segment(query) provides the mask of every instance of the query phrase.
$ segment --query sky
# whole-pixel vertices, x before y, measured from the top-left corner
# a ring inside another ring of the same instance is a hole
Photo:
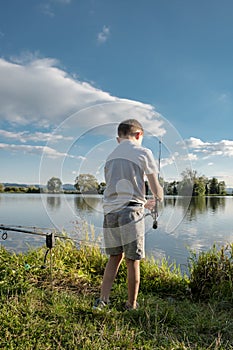
[[[143,0],[9,0],[1,2],[0,21],[0,156],[1,161],[0,182],[12,182],[32,184],[46,184],[51,177],[59,177],[63,183],[74,183],[77,174],[89,172],[96,176],[99,181],[103,181],[103,168],[106,157],[116,145],[116,129],[119,122],[129,118],[135,118],[142,122],[145,130],[144,145],[152,150],[157,161],[159,156],[159,144],[161,140],[161,173],[166,181],[177,180],[184,169],[191,168],[198,174],[224,181],[228,187],[233,187],[233,140],[232,136],[233,122],[233,2],[229,0]]]

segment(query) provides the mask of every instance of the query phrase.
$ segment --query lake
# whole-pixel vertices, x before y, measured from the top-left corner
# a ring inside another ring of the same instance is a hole
[[[209,197],[188,199],[184,197],[175,197],[167,196],[159,209],[158,227],[155,231],[152,227],[153,221],[152,217],[148,215],[145,220],[146,224],[146,256],[152,256],[156,259],[166,258],[171,262],[175,261],[180,265],[182,270],[187,270],[187,259],[190,255],[188,251],[193,250],[197,252],[208,250],[213,244],[222,245],[233,241],[233,197]],[[0,197],[0,224],[45,228],[54,228],[59,231],[65,230],[71,238],[78,240],[83,238],[80,229],[87,227],[89,234],[89,240],[93,241],[93,232],[96,240],[102,243],[102,222],[103,218],[102,205],[102,196],[63,194],[8,194],[2,193]],[[0,241],[1,245],[16,252],[25,251],[30,247],[38,247],[45,243],[44,237],[14,232],[9,232],[6,240],[1,239],[2,233],[1,231]]]

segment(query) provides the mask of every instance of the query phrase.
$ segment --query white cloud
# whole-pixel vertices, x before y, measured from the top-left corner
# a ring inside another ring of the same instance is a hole
[[[92,126],[96,123],[100,125],[108,123],[116,123],[120,120],[125,119],[130,117],[139,118],[147,130],[158,135],[164,135],[163,120],[159,118],[160,114],[155,111],[153,106],[112,96],[108,93],[96,88],[89,83],[80,81],[74,78],[58,67],[58,61],[46,58],[42,59],[27,54],[18,58],[14,58],[14,62],[0,59],[0,120],[7,121],[15,126],[22,125],[26,126],[31,125],[56,127],[74,113],[85,111],[82,115],[81,121],[78,121],[80,127]]]
[[[197,138],[191,137],[190,139],[186,140],[185,140],[187,147],[193,149],[193,152],[200,153],[204,154],[204,159],[206,159],[210,157],[211,156],[218,156],[233,157],[233,141],[231,140],[222,140],[218,142],[204,142],[201,140]]]
[[[97,42],[101,44],[106,42],[108,39],[110,35],[110,28],[104,25],[102,30],[99,34],[98,32],[97,38]]]
[[[16,132],[9,131],[0,129],[0,136],[4,138],[9,139],[16,140],[20,142],[25,143],[29,141],[38,142],[49,142],[47,141],[54,142],[64,140],[71,140],[74,138],[70,137],[65,137],[62,135],[54,135],[53,133],[49,133],[37,132],[33,133],[28,131]]]
[[[58,4],[63,5],[67,5],[71,3],[73,1],[71,0],[47,0],[49,1],[40,4],[39,6],[40,10],[43,14],[48,16],[50,17],[54,17],[55,15],[54,6],[52,6]]]
[[[96,102],[107,101],[115,101],[109,94],[95,88],[89,84],[74,80],[64,71],[56,67],[58,61],[50,59],[36,59],[25,65],[22,64],[9,62],[0,58],[0,74],[1,78],[0,87],[0,118],[19,124],[26,124],[43,120],[48,120],[53,124],[60,122],[71,113]]]
[[[50,17],[54,17],[55,15],[55,14],[49,3],[43,3],[45,4],[40,4],[40,11],[45,15]]]
[[[41,156],[42,154],[48,157],[49,158],[58,158],[60,157],[65,158],[65,157],[78,159],[82,159],[83,157],[78,156],[78,157],[61,152],[59,152],[56,150],[50,147],[45,146],[25,145],[8,144],[0,143],[0,150],[13,152],[11,153],[20,152],[26,154],[32,154]]]
[[[81,147],[81,152],[77,153],[73,147],[77,145],[85,145],[86,152],[90,152],[90,148],[96,147],[91,141],[89,146],[85,144],[85,140],[91,140],[97,135],[106,136],[108,140],[115,140],[117,124],[124,119],[133,118],[140,120],[144,127],[145,131],[149,134],[159,137],[163,136],[163,142],[170,153],[175,155],[171,163],[176,163],[176,171],[180,173],[187,165],[186,154],[182,154],[183,148],[178,145],[177,139],[182,140],[177,132],[151,105],[112,96],[108,93],[96,88],[89,83],[81,81],[65,72],[54,59],[41,59],[31,54],[24,54],[14,59],[14,62],[0,59],[0,120],[3,121],[0,131],[0,138],[16,143],[12,145],[1,143],[0,149],[10,152],[21,152],[25,154],[40,154],[42,159],[41,172],[47,174],[48,169],[52,166],[51,158],[58,158],[60,168],[63,169],[65,158],[72,158],[79,161],[85,160],[86,154]],[[41,125],[53,129],[53,133],[41,131]],[[82,137],[87,134],[87,138],[82,142]],[[72,148],[75,155],[69,155]],[[36,146],[28,143],[39,142]],[[45,148],[41,143],[47,143]],[[25,145],[16,145],[20,142]],[[95,153],[92,158],[97,158]],[[56,149],[53,148],[56,141]],[[5,127],[7,121],[9,125]]]
[[[190,161],[196,161],[198,158],[196,154],[190,153],[189,152],[188,156],[187,156]]]

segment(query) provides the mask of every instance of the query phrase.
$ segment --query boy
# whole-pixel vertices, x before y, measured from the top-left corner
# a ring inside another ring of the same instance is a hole
[[[140,280],[140,260],[145,257],[144,246],[144,207],[151,209],[154,205],[154,201],[146,201],[145,194],[144,174],[146,174],[151,190],[156,200],[163,201],[163,190],[158,181],[156,165],[151,151],[141,146],[144,132],[142,125],[136,119],[129,119],[120,123],[118,127],[118,135],[117,140],[119,144],[107,159],[105,166],[105,172],[106,188],[104,192],[104,200],[103,204],[104,210],[104,236],[106,252],[110,257],[105,269],[101,289],[100,298],[95,301],[94,309],[101,309],[108,304],[110,292],[124,254],[126,259],[128,288],[128,300],[125,306],[128,309],[136,309],[138,305],[137,302]]]

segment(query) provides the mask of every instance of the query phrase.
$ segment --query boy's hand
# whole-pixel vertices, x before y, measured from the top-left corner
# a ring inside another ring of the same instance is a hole
[[[149,210],[153,210],[155,206],[155,199],[148,199],[150,200],[146,200],[148,201],[146,202],[144,207]]]

